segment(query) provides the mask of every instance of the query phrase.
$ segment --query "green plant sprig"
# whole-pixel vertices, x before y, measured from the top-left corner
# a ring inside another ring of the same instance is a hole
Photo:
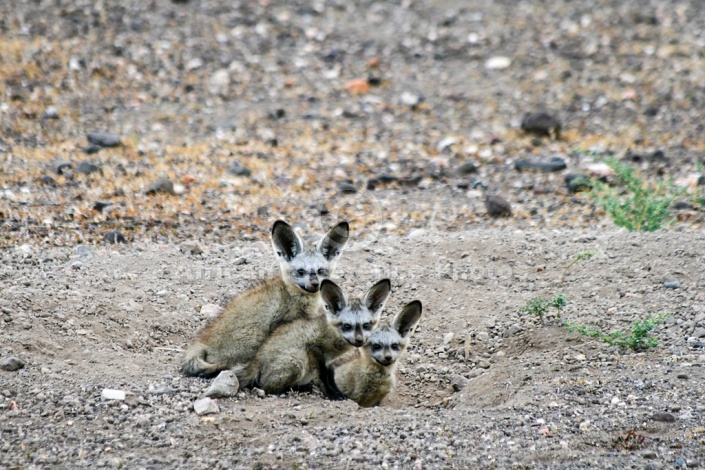
[[[628,334],[621,331],[616,330],[606,334],[593,327],[570,322],[564,324],[570,332],[576,332],[589,337],[598,339],[611,346],[615,346],[621,349],[631,349],[635,351],[640,351],[656,347],[659,341],[649,333],[671,315],[668,313],[662,313],[657,315],[652,315],[641,321],[638,320],[633,323],[631,330]]]

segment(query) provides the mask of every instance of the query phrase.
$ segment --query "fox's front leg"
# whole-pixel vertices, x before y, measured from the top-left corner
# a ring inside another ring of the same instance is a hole
[[[323,392],[330,400],[341,401],[346,400],[347,396],[339,389],[334,379],[334,368],[326,365],[326,364],[322,357],[317,361],[318,365],[318,372],[319,378]]]

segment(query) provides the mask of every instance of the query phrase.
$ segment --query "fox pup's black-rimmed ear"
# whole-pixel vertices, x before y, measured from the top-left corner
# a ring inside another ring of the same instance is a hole
[[[383,279],[374,284],[366,294],[363,299],[363,304],[376,316],[380,316],[385,303],[391,291],[391,283],[389,279]]]
[[[348,241],[350,232],[349,223],[344,221],[331,228],[318,244],[318,250],[327,260],[331,260],[340,256]]]
[[[325,306],[332,312],[335,313],[341,312],[347,304],[344,294],[340,288],[332,281],[326,279],[322,281],[320,288],[321,296]]]
[[[403,337],[408,337],[415,328],[420,319],[422,311],[422,305],[420,301],[416,300],[404,306],[402,310],[393,320],[393,328]]]
[[[300,237],[294,230],[292,226],[281,220],[277,220],[274,224],[272,230],[272,245],[277,256],[289,261],[298,255],[303,251],[303,243]]]

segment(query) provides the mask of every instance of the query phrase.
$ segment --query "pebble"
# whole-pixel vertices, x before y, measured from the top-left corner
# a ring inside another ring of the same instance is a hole
[[[464,377],[460,375],[456,375],[452,377],[451,381],[451,385],[454,391],[458,392],[464,389],[467,385],[469,381]]]
[[[111,244],[122,243],[127,243],[127,242],[123,234],[118,230],[111,230],[104,235],[104,241]]]
[[[485,200],[485,205],[488,215],[492,217],[507,217],[512,215],[511,206],[505,199],[500,196],[496,195],[491,195],[487,194]]]
[[[239,388],[239,384],[236,376],[229,369],[221,372],[213,381],[205,393],[205,397],[218,398],[226,398],[234,396],[237,394]]]
[[[669,282],[664,282],[664,287],[671,289],[677,289],[681,286],[680,285],[678,281],[667,281]]]
[[[229,166],[227,170],[230,174],[238,176],[251,176],[251,170],[245,167],[238,161],[233,161]]]
[[[102,147],[116,147],[121,145],[120,137],[115,134],[108,132],[92,132],[87,134],[87,139],[90,144],[96,145]]]
[[[58,119],[59,117],[58,111],[56,107],[52,106],[50,106],[45,110],[44,117],[46,119]]]
[[[148,194],[164,193],[171,194],[176,194],[175,192],[173,183],[167,178],[160,178],[146,189],[145,193]]]
[[[452,137],[446,137],[439,142],[437,146],[437,151],[442,152],[450,148],[457,143],[456,139]]]
[[[452,332],[450,332],[446,334],[443,339],[443,344],[446,345],[450,344],[452,341],[454,337],[454,333]]]
[[[87,245],[79,245],[75,247],[75,254],[81,257],[86,257],[90,256],[94,254],[94,251],[92,247]]]
[[[673,423],[677,420],[676,419],[672,414],[663,412],[659,412],[652,415],[651,419],[654,421],[668,423]]]
[[[533,112],[525,114],[521,123],[521,129],[526,132],[536,134],[542,136],[550,137],[552,134],[559,138],[561,129],[561,122],[557,117],[545,112]]]
[[[455,173],[460,176],[470,175],[468,174],[477,173],[478,167],[475,163],[471,162],[464,162],[456,168]]]
[[[101,393],[101,397],[106,400],[125,400],[126,396],[127,395],[125,391],[113,389],[103,389]]]
[[[205,250],[201,243],[196,240],[184,241],[180,246],[180,250],[185,253],[194,254],[192,255],[197,255],[201,254],[205,252]]]
[[[208,90],[211,95],[225,96],[228,94],[231,81],[230,74],[227,69],[219,69],[211,75],[209,79],[208,86]]]
[[[201,415],[218,413],[220,411],[218,406],[211,398],[207,397],[195,401],[193,404],[193,408],[197,415],[201,416]]]
[[[99,166],[89,161],[84,161],[80,163],[76,169],[76,171],[83,174],[102,173],[102,168]]]
[[[705,336],[705,327],[699,327],[695,329],[692,335],[693,337],[698,338],[704,338]]]
[[[73,164],[69,162],[59,162],[55,167],[55,172],[60,175],[64,174],[69,170],[73,168]]]
[[[511,327],[504,332],[503,336],[506,338],[513,336],[522,331],[522,327],[518,324],[514,323],[516,324],[511,325]]]
[[[338,183],[338,190],[344,194],[353,194],[358,192],[358,191],[357,187],[353,184],[349,182],[345,181]]]
[[[84,152],[88,155],[92,155],[97,153],[104,147],[102,147],[98,145],[90,145],[84,149]]]
[[[423,100],[422,96],[406,91],[401,94],[400,99],[401,104],[414,108],[418,106]]]
[[[151,394],[159,396],[160,395],[171,395],[177,392],[176,391],[175,389],[167,385],[163,385],[158,387],[150,392]]]
[[[50,176],[46,175],[37,179],[37,182],[44,185],[51,186],[56,186],[56,181]]]
[[[563,157],[558,156],[551,156],[548,160],[542,161],[535,161],[527,159],[521,159],[514,162],[515,169],[520,172],[527,170],[537,170],[545,173],[561,171],[567,168],[567,165]]]
[[[82,268],[83,264],[81,261],[73,261],[75,262],[71,263],[71,268],[74,270],[79,270]]]
[[[585,191],[589,191],[592,189],[592,185],[590,177],[577,173],[570,173],[565,176],[564,180],[567,188],[569,192],[574,193]]]
[[[20,359],[16,357],[12,356],[5,359],[0,363],[0,369],[7,371],[16,371],[23,368],[25,366],[25,362]]]
[[[511,64],[511,59],[507,57],[503,56],[497,56],[489,58],[484,65],[486,70],[500,70],[508,68]]]
[[[488,340],[489,338],[489,333],[482,331],[484,332],[481,332],[477,333],[476,337],[477,341],[483,342]]]
[[[218,316],[223,310],[221,306],[214,304],[206,304],[201,307],[200,314],[204,316],[209,319],[212,319]]]

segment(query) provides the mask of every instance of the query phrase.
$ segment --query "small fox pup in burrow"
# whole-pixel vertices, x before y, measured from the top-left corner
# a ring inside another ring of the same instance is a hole
[[[219,316],[200,332],[193,345],[189,348],[181,365],[181,372],[188,376],[213,377],[223,370],[251,361],[266,338],[279,326],[300,318],[308,318],[317,313],[320,307],[320,283],[329,277],[349,238],[349,226],[347,222],[341,222],[329,230],[314,249],[305,249],[302,240],[290,225],[280,219],[272,226],[272,245],[280,266],[281,275],[270,279],[234,298]]]
[[[413,301],[405,306],[392,322],[383,322],[371,335],[363,347],[354,351],[348,356],[340,358],[334,366],[335,381],[339,389],[349,398],[353,400],[363,407],[377,406],[396,386],[396,372],[397,360],[407,347],[409,342],[409,338],[419,321],[422,313],[422,305],[420,301]]]
[[[378,323],[381,312],[390,292],[391,284],[387,278],[372,286],[363,299],[348,301],[339,287],[330,280],[324,280],[321,285],[322,307],[317,313],[281,326],[268,337],[251,363],[233,369],[242,387],[258,386],[268,393],[279,394],[293,388],[303,388],[313,384],[318,385],[327,397],[334,400],[342,400],[346,398],[336,386],[330,362],[352,349],[363,345]]]

